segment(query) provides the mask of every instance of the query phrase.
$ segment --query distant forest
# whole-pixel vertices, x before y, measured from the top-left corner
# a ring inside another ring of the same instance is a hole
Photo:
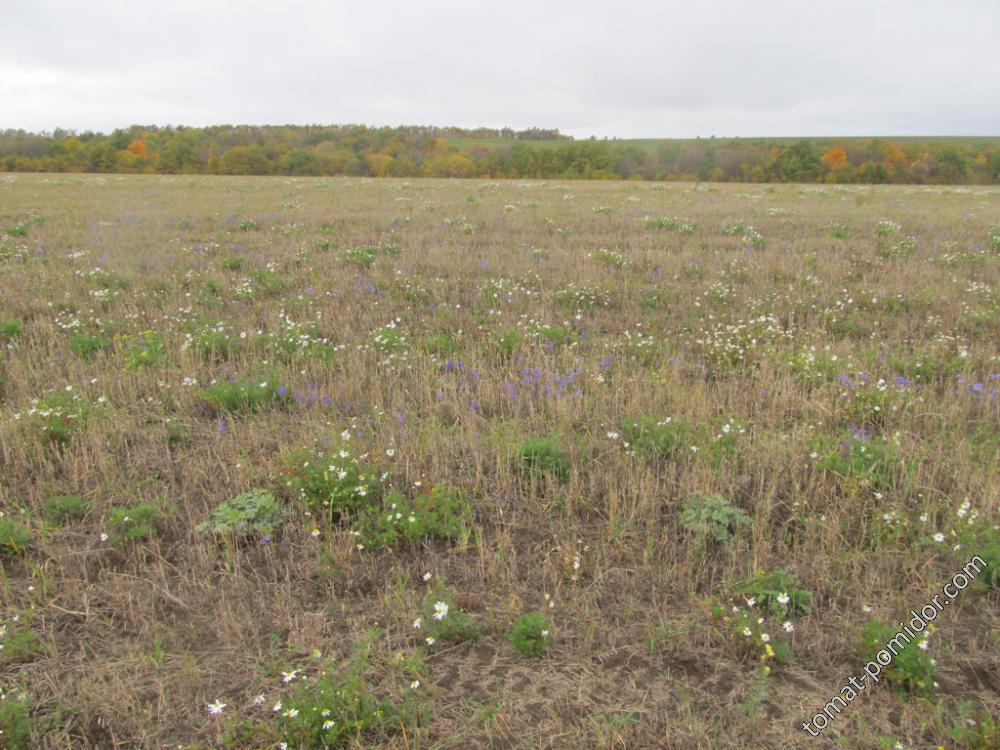
[[[61,130],[43,134],[11,129],[0,131],[0,171],[179,174],[284,175],[350,175],[380,177],[449,177],[766,182],[965,184],[1000,184],[1000,138],[820,138],[816,139],[728,138],[613,140],[575,140],[554,129],[469,129],[442,127],[370,127],[359,125],[162,127],[137,125],[107,134]]]

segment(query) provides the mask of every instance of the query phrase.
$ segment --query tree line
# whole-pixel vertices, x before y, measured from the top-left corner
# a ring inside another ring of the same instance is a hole
[[[906,139],[862,138],[797,140],[755,139],[574,140],[555,129],[531,128],[527,130],[414,126],[374,127],[359,125],[162,127],[136,125],[109,133],[79,132],[59,129],[47,134],[8,129],[0,132],[0,171],[122,173],[273,175],[356,175],[360,176],[674,180],[687,181],[960,184],[1000,184],[1000,138],[946,138]]]

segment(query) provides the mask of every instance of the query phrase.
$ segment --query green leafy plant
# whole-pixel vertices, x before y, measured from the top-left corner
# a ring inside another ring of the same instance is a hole
[[[234,272],[246,271],[250,266],[249,261],[245,257],[237,255],[228,257],[223,260],[221,265],[224,270]]]
[[[424,598],[422,606],[422,616],[416,623],[428,636],[426,640],[427,645],[453,645],[464,642],[478,642],[482,635],[483,627],[473,617],[455,605],[453,593],[443,585],[437,585]]]
[[[877,435],[868,435],[860,430],[853,430],[837,443],[825,436],[820,436],[814,443],[814,453],[817,457],[816,462],[820,468],[851,482],[879,490],[891,489],[898,482],[903,464],[898,454],[896,441]]]
[[[6,750],[29,750],[33,747],[31,743],[32,725],[30,714],[30,698],[27,693],[0,685],[0,740]]]
[[[60,495],[48,498],[45,502],[43,509],[43,514],[46,520],[55,525],[62,525],[84,519],[91,509],[91,501],[75,495]]]
[[[44,651],[42,643],[29,624],[30,613],[24,616],[14,615],[0,621],[0,665],[24,664],[32,661],[38,655]]]
[[[690,499],[681,514],[681,521],[684,527],[705,541],[710,538],[719,543],[726,543],[738,527],[750,524],[750,519],[746,513],[721,495],[710,494],[708,495],[698,495]]]
[[[15,555],[22,554],[33,537],[31,529],[20,521],[10,515],[1,515],[0,520],[0,555]]]
[[[260,374],[255,379],[235,378],[231,380],[221,380],[203,389],[201,393],[204,400],[211,405],[220,413],[229,413],[252,412],[281,402],[286,396],[274,375]]]
[[[143,541],[157,535],[160,531],[166,514],[160,505],[148,503],[138,503],[133,505],[110,508],[107,518],[110,539],[114,544],[119,545],[129,542]]]
[[[30,406],[22,415],[26,429],[35,433],[48,442],[60,448],[68,445],[74,435],[82,429],[88,421],[91,411],[90,403],[79,394],[62,391],[32,400]]]
[[[76,356],[84,360],[89,361],[94,359],[98,353],[109,350],[112,346],[112,341],[107,337],[100,334],[94,334],[82,332],[75,332],[70,334],[69,339],[69,350]]]
[[[283,522],[284,510],[279,500],[270,492],[260,489],[254,489],[221,502],[215,509],[208,520],[198,525],[195,530],[204,533],[246,535],[258,534],[265,535],[272,533]]]
[[[896,639],[897,631],[895,626],[871,618],[862,629],[859,640],[859,654],[865,662],[876,661],[876,654],[883,649],[891,654],[895,652],[891,664],[882,668],[881,677],[898,691],[928,698],[932,694],[934,686],[935,664],[926,647],[929,636],[929,628],[916,634],[916,638],[906,642],[904,638]]]
[[[648,459],[655,458],[672,458],[690,448],[693,436],[693,431],[689,423],[682,419],[670,418],[659,420],[651,416],[644,415],[636,419],[623,419],[620,424],[621,437],[628,450],[640,457]]]
[[[365,677],[367,666],[367,653],[360,649],[344,669],[333,662],[325,664],[317,675],[310,675],[309,679],[298,682],[291,695],[281,700],[273,711],[279,735],[288,747],[315,748],[373,747],[396,734],[404,727],[414,728],[419,724],[420,711],[414,699],[398,705],[386,698],[379,698],[367,684]]]
[[[544,653],[551,640],[551,624],[544,613],[537,611],[522,614],[515,622],[506,636],[514,648],[523,655],[533,658],[538,658]]]
[[[802,587],[795,576],[780,569],[760,572],[752,579],[738,586],[736,590],[744,597],[754,599],[757,607],[777,617],[788,618],[809,613],[811,608],[812,592]]]
[[[6,341],[8,342],[13,341],[20,337],[22,330],[22,324],[20,320],[16,319],[0,319],[0,342]]]
[[[569,479],[571,467],[571,461],[568,455],[560,449],[553,438],[534,438],[523,442],[517,451],[517,458],[522,470],[530,474],[541,473],[548,474],[563,482]]]
[[[389,493],[378,507],[371,508],[364,516],[358,528],[362,543],[367,547],[390,547],[401,541],[413,542],[427,538],[455,541],[465,535],[473,516],[472,506],[461,492],[442,485],[436,485],[408,501],[402,493],[396,491]]]
[[[373,503],[377,503],[381,495],[381,481],[375,472],[362,466],[359,461],[346,448],[336,452],[330,452],[302,449],[291,451],[284,456],[280,481],[283,488],[291,497],[304,503],[309,511],[338,521],[343,515],[354,513]]]
[[[972,700],[963,700],[958,702],[955,708],[956,717],[946,729],[947,733],[953,741],[970,750],[993,750],[1000,746],[1000,724],[997,719],[992,716],[988,708],[984,706],[977,706]]]
[[[157,331],[147,331],[140,337],[126,348],[124,356],[127,369],[136,369],[156,365],[167,358],[167,350],[162,337]]]

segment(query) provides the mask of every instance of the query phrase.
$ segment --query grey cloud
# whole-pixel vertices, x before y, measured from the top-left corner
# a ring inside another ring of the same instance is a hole
[[[989,0],[795,1],[790,0],[669,2],[459,2],[262,1],[90,2],[35,0],[5,12],[6,41],[0,49],[0,127],[109,129],[134,123],[166,124],[360,122],[375,124],[542,125],[583,136],[805,135],[816,134],[1000,134],[1000,5]]]

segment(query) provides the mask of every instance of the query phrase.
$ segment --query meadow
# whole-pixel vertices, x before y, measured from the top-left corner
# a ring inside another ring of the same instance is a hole
[[[736,748],[985,749],[1000,747],[1000,189],[987,187],[868,186],[37,174],[0,175],[0,748]],[[813,738],[801,726],[975,553],[990,565],[873,686]]]

